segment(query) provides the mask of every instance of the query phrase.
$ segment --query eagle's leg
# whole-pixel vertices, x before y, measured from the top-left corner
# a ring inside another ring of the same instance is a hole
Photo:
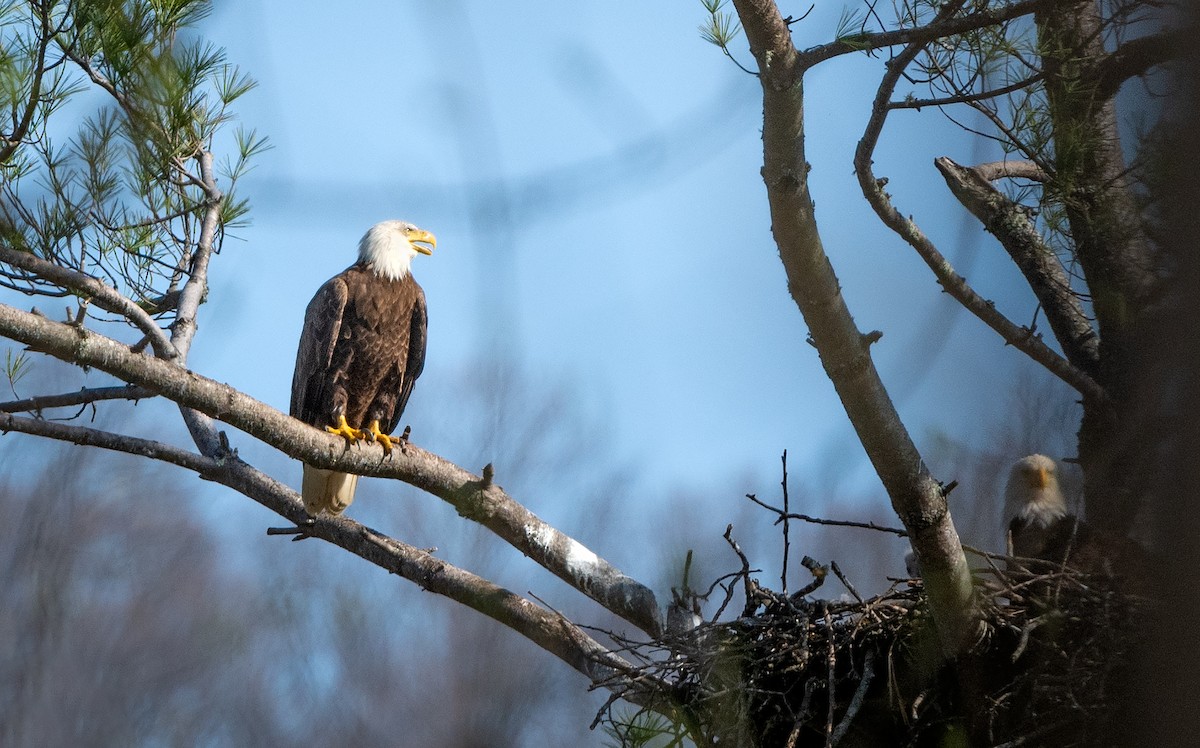
[[[390,455],[392,449],[395,442],[399,440],[381,432],[379,428],[379,420],[373,420],[367,430],[367,434],[369,438],[380,443],[383,447],[386,454]]]
[[[368,435],[363,431],[349,426],[344,415],[339,415],[337,428],[326,426],[326,431],[332,434],[342,436],[350,442],[366,439]]]

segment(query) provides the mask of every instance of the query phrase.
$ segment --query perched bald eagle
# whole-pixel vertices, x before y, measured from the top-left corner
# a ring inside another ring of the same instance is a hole
[[[1069,513],[1057,477],[1057,466],[1052,459],[1040,454],[1033,454],[1018,460],[1012,467],[1005,491],[1005,516],[1008,520],[1009,554],[1018,557],[1063,562],[1077,528],[1076,518]]]
[[[349,441],[378,440],[389,454],[395,440],[388,435],[396,428],[425,362],[427,317],[424,292],[411,275],[411,261],[418,254],[430,255],[437,242],[432,234],[403,221],[388,220],[371,227],[358,243],[358,261],[322,285],[308,306],[299,343],[291,392],[290,415],[311,425],[345,437]],[[312,517],[324,512],[337,516],[353,501],[358,476],[303,465],[302,492],[305,509]]]

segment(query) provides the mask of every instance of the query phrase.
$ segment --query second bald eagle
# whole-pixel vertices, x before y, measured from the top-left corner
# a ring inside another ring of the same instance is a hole
[[[290,415],[307,423],[353,440],[375,440],[390,453],[394,440],[388,435],[396,428],[425,362],[427,316],[424,292],[411,275],[411,261],[418,254],[430,255],[437,242],[432,234],[406,222],[392,220],[373,225],[359,241],[357,262],[322,285],[308,306],[298,349],[291,393]],[[306,510],[313,517],[324,511],[337,516],[352,502],[358,476],[305,465],[301,492]]]

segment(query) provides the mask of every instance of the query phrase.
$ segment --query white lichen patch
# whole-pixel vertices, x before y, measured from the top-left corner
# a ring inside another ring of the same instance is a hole
[[[526,525],[524,531],[531,544],[540,549],[543,554],[550,558],[558,557],[568,574],[578,580],[596,576],[605,572],[607,565],[593,552],[578,542],[559,532],[546,523],[539,525]]]

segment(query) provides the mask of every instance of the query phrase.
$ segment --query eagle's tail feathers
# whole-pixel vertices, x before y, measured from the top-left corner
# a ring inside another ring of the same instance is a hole
[[[301,492],[306,511],[314,517],[323,511],[333,515],[339,515],[352,503],[359,475],[344,473],[317,468],[304,464],[303,470],[302,488]]]

